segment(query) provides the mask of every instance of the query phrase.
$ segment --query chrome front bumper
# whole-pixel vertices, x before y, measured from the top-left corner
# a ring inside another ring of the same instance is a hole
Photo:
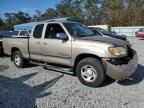
[[[138,57],[136,53],[134,53],[132,61],[131,59],[128,64],[118,65],[114,65],[109,62],[105,59],[103,59],[105,70],[107,75],[116,80],[120,80],[125,79],[132,75],[136,70],[138,66],[138,62],[137,64],[138,60]]]

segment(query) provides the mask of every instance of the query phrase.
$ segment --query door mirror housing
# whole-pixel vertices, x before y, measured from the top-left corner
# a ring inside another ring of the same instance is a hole
[[[68,39],[68,35],[67,37],[66,33],[60,32],[61,33],[57,33],[56,36],[57,38],[63,40],[67,40]]]

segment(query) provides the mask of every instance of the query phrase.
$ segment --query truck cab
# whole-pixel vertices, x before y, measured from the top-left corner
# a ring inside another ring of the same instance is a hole
[[[62,24],[57,22],[52,23],[51,21],[51,23],[47,23],[39,24],[35,25],[31,35],[32,36],[30,40],[29,41],[30,57],[32,58],[30,59],[41,60],[44,62],[48,61],[52,63],[61,63],[65,65],[71,66],[71,46],[72,48],[71,39],[72,39],[68,32]],[[62,36],[64,37],[59,37]]]

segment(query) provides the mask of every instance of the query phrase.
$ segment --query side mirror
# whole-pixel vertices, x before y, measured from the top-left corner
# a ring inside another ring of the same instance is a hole
[[[68,37],[65,33],[59,32],[61,33],[57,33],[56,36],[57,38],[63,40],[67,40],[68,38]]]

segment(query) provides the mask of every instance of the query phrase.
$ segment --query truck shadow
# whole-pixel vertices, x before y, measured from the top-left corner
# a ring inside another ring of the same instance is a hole
[[[57,77],[49,81],[47,81],[41,84],[34,86],[33,87],[24,83],[24,81],[25,81],[36,75],[38,73],[33,73],[31,74],[25,75],[21,77],[17,78],[11,78],[4,76],[0,75],[0,108],[35,108],[37,107],[35,103],[36,102],[36,98],[41,98],[52,94],[52,92],[50,92],[44,93],[46,89],[47,89],[53,86],[63,75]]]
[[[109,85],[115,82],[115,80],[107,76],[106,77],[106,78],[102,85],[99,87],[104,87]]]
[[[28,63],[28,64],[23,67],[23,68],[27,68],[38,67],[38,65]]]
[[[3,53],[5,52],[2,50],[0,50],[0,58],[8,58],[9,56]]]
[[[10,57],[1,53],[0,54],[0,58],[10,58]]]
[[[107,76],[106,77],[106,78],[103,84],[100,86],[98,87],[104,87],[109,85],[115,82],[116,81],[111,78]],[[78,77],[72,73],[74,72],[67,72],[57,71],[50,69],[45,68],[43,69],[50,70],[51,71],[60,73],[72,76],[73,77]]]
[[[3,57],[4,55],[2,51],[0,49],[0,57]]]
[[[137,69],[136,72],[129,78],[133,78],[131,79],[130,79],[119,81],[117,82],[121,85],[128,86],[132,85],[137,84],[143,81],[144,77],[144,66],[143,66],[140,64],[139,64]]]

